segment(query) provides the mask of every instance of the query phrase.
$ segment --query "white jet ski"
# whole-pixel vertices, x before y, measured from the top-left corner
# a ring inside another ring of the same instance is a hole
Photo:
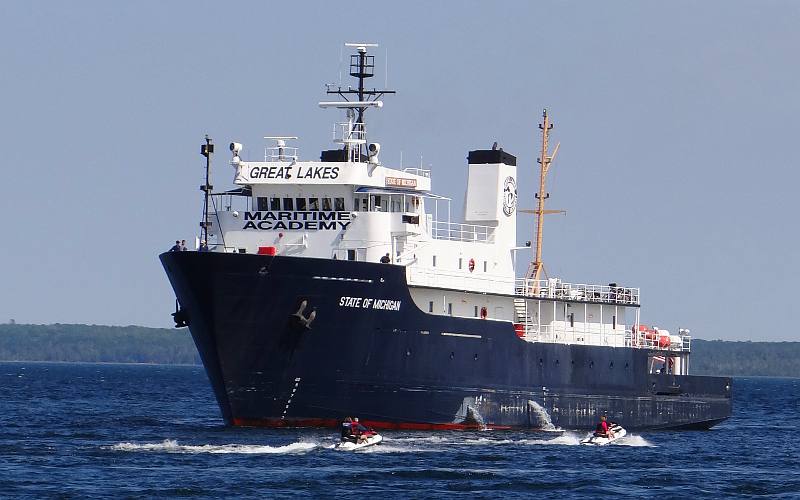
[[[605,436],[597,436],[593,434],[591,436],[587,437],[580,441],[580,444],[584,445],[605,446],[627,435],[626,430],[617,424],[612,424],[610,428],[613,437],[609,438]]]
[[[355,443],[351,441],[344,441],[337,443],[334,447],[335,449],[343,451],[354,451],[376,445],[382,442],[382,436],[376,433],[367,437],[363,442],[359,443]]]

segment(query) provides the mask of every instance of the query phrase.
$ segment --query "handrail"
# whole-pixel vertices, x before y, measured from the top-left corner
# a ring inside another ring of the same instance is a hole
[[[667,352],[683,352],[687,353],[691,351],[691,336],[683,334],[671,337],[680,337],[680,342],[666,342],[658,338],[645,338],[644,335],[633,336],[629,329],[624,330],[622,324],[616,329],[591,328],[585,331],[574,328],[552,324],[544,325],[517,323],[525,326],[522,339],[529,342],[594,345],[617,347],[626,347]]]
[[[403,172],[405,172],[413,175],[417,175],[417,176],[430,178],[431,174],[431,170],[427,169],[422,169],[414,167],[403,168]]]
[[[435,239],[457,241],[463,241],[492,243],[494,240],[494,227],[480,225],[453,223],[441,221],[431,221],[431,236]]]
[[[640,288],[616,286],[612,284],[608,285],[584,284],[566,283],[554,278],[543,280],[537,280],[525,278],[516,279],[515,293],[520,296],[542,298],[551,298],[632,305],[640,305]]]

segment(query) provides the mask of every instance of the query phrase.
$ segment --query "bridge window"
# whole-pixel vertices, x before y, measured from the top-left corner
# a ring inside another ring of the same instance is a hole
[[[307,209],[307,203],[305,198],[296,198],[296,209],[299,211],[306,211]]]
[[[312,211],[319,211],[319,199],[317,198],[309,198],[308,202],[309,204],[308,209]]]
[[[401,212],[402,210],[402,198],[404,197],[397,195],[392,195],[391,198],[391,211],[394,212]]]
[[[345,205],[344,198],[342,197],[338,197],[334,198],[334,203],[335,211],[345,211]]]
[[[325,211],[332,211],[332,209],[331,198],[322,198],[322,210]]]
[[[291,198],[283,198],[283,210],[289,211],[293,211],[294,209],[294,205],[293,201],[295,201]]]
[[[270,199],[270,210],[273,211],[279,211],[280,209],[280,198],[279,198],[274,197]]]
[[[268,209],[268,204],[269,198],[265,197],[258,197],[257,200],[257,210],[260,211],[267,211]]]

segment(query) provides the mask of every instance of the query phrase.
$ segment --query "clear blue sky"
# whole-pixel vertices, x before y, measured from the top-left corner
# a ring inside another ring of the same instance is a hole
[[[233,139],[245,143],[245,160],[262,156],[263,135],[298,135],[303,159],[313,159],[330,146],[330,129],[338,114],[315,106],[324,97],[324,82],[337,82],[342,41],[380,42],[377,85],[383,85],[383,62],[388,52],[388,83],[399,91],[380,112],[371,112],[371,136],[382,143],[383,162],[425,163],[433,169],[435,192],[452,197],[459,211],[466,183],[466,151],[498,143],[519,158],[521,207],[532,206],[539,118],[547,106],[556,125],[552,139],[562,145],[550,178],[550,208],[567,209],[568,216],[550,216],[546,222],[544,259],[550,274],[572,282],[620,283],[643,288],[642,322],[674,330],[680,325],[707,339],[800,340],[794,321],[798,300],[798,155],[800,3],[790,1],[626,2],[180,2],[17,2],[0,2],[0,176],[4,227],[0,255],[0,322],[130,324],[170,327],[174,296],[156,256],[177,238],[194,239],[200,218],[203,159],[198,149],[206,132],[218,143],[214,186],[225,189],[233,178],[225,145]],[[534,231],[521,225],[520,242]]]

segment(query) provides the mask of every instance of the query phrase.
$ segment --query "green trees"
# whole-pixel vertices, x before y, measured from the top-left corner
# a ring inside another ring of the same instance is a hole
[[[767,376],[800,377],[800,342],[733,342],[717,340],[710,341],[700,340],[692,340],[692,350],[689,367],[691,374],[749,376]]]
[[[68,324],[36,325],[10,324],[1,324],[0,329],[0,360],[13,361],[115,362],[130,363],[195,364],[200,361],[188,330],[161,329],[132,326],[121,327],[111,326]]]

